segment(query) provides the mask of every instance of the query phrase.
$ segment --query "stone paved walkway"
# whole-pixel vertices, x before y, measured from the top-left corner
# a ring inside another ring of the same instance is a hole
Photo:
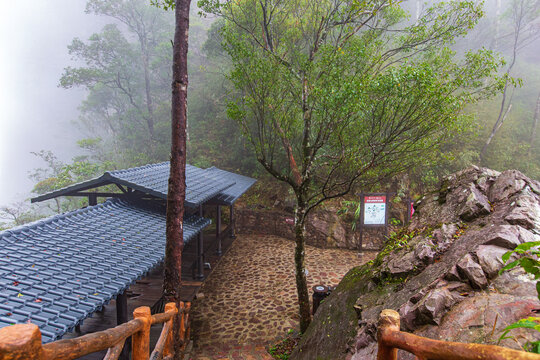
[[[192,314],[192,336],[194,340],[193,359],[203,360],[214,359],[271,359],[264,347],[283,337],[289,329],[296,329],[298,324],[297,305],[294,271],[294,242],[277,237],[261,235],[240,235],[216,268],[206,280],[201,289],[204,297],[194,300]],[[306,246],[306,267],[308,271],[308,284],[311,297],[311,287],[316,284],[331,284],[336,285],[348,270],[365,262],[374,257],[373,253],[361,255],[356,251],[333,249],[322,249]]]

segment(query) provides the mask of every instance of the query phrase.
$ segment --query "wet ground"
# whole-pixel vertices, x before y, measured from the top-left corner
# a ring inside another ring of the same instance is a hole
[[[258,235],[240,235],[233,243],[227,253],[200,288],[198,298],[193,302],[192,319],[192,336],[194,343],[192,358],[200,360],[219,359],[271,359],[265,347],[284,337],[289,329],[297,329],[298,319],[297,300],[294,271],[294,242],[274,236]],[[374,257],[375,253],[360,254],[356,251],[336,249],[323,249],[306,246],[306,262],[308,285],[311,297],[311,287],[318,284],[337,285],[350,268],[360,265]]]

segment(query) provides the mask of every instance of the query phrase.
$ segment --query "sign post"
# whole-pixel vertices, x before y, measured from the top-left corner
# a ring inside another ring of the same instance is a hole
[[[361,207],[360,212],[360,242],[359,247],[362,251],[363,241],[363,227],[379,227],[383,226],[385,229],[385,235],[387,235],[387,227],[388,223],[389,207],[387,203],[390,197],[390,193],[378,193],[368,194],[360,193],[360,200]]]

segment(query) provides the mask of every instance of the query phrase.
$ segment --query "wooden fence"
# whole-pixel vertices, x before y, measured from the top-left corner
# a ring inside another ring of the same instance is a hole
[[[166,303],[165,312],[151,315],[150,308],[145,306],[136,308],[133,313],[134,319],[117,327],[71,339],[60,340],[42,345],[40,329],[34,324],[17,324],[0,329],[0,360],[51,360],[56,359],[71,360],[89,354],[108,349],[105,360],[116,360],[120,355],[127,338],[132,337],[132,360],[162,359],[172,359],[173,353],[172,329],[174,321],[180,321],[180,336],[183,342],[182,351],[184,351],[189,337],[189,317],[190,303],[185,304],[181,302],[179,310],[174,303]],[[164,323],[160,336],[152,353],[150,355],[150,329],[152,325]]]
[[[378,326],[378,351],[377,360],[396,360],[398,348],[404,350],[415,355],[417,360],[540,360],[540,355],[506,348],[493,345],[471,344],[433,340],[408,333],[400,331],[400,318],[398,313],[393,310],[383,310],[380,315]]]

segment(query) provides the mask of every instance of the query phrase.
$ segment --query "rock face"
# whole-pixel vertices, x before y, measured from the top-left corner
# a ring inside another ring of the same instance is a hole
[[[471,167],[445,179],[438,192],[425,197],[416,204],[416,213],[408,230],[390,240],[374,262],[351,270],[332,294],[319,308],[311,325],[292,355],[292,359],[374,359],[376,355],[376,321],[382,309],[395,309],[401,314],[401,330],[436,339],[465,342],[495,343],[506,326],[526,316],[534,316],[532,309],[540,309],[534,282],[519,268],[498,276],[498,272],[504,266],[500,256],[524,242],[540,241],[540,184],[513,170],[500,173],[487,169]],[[524,330],[512,333],[522,335],[520,343],[533,339],[534,333]],[[519,344],[511,340],[504,340],[501,345],[519,349]],[[400,359],[414,359],[412,355],[400,351]]]

